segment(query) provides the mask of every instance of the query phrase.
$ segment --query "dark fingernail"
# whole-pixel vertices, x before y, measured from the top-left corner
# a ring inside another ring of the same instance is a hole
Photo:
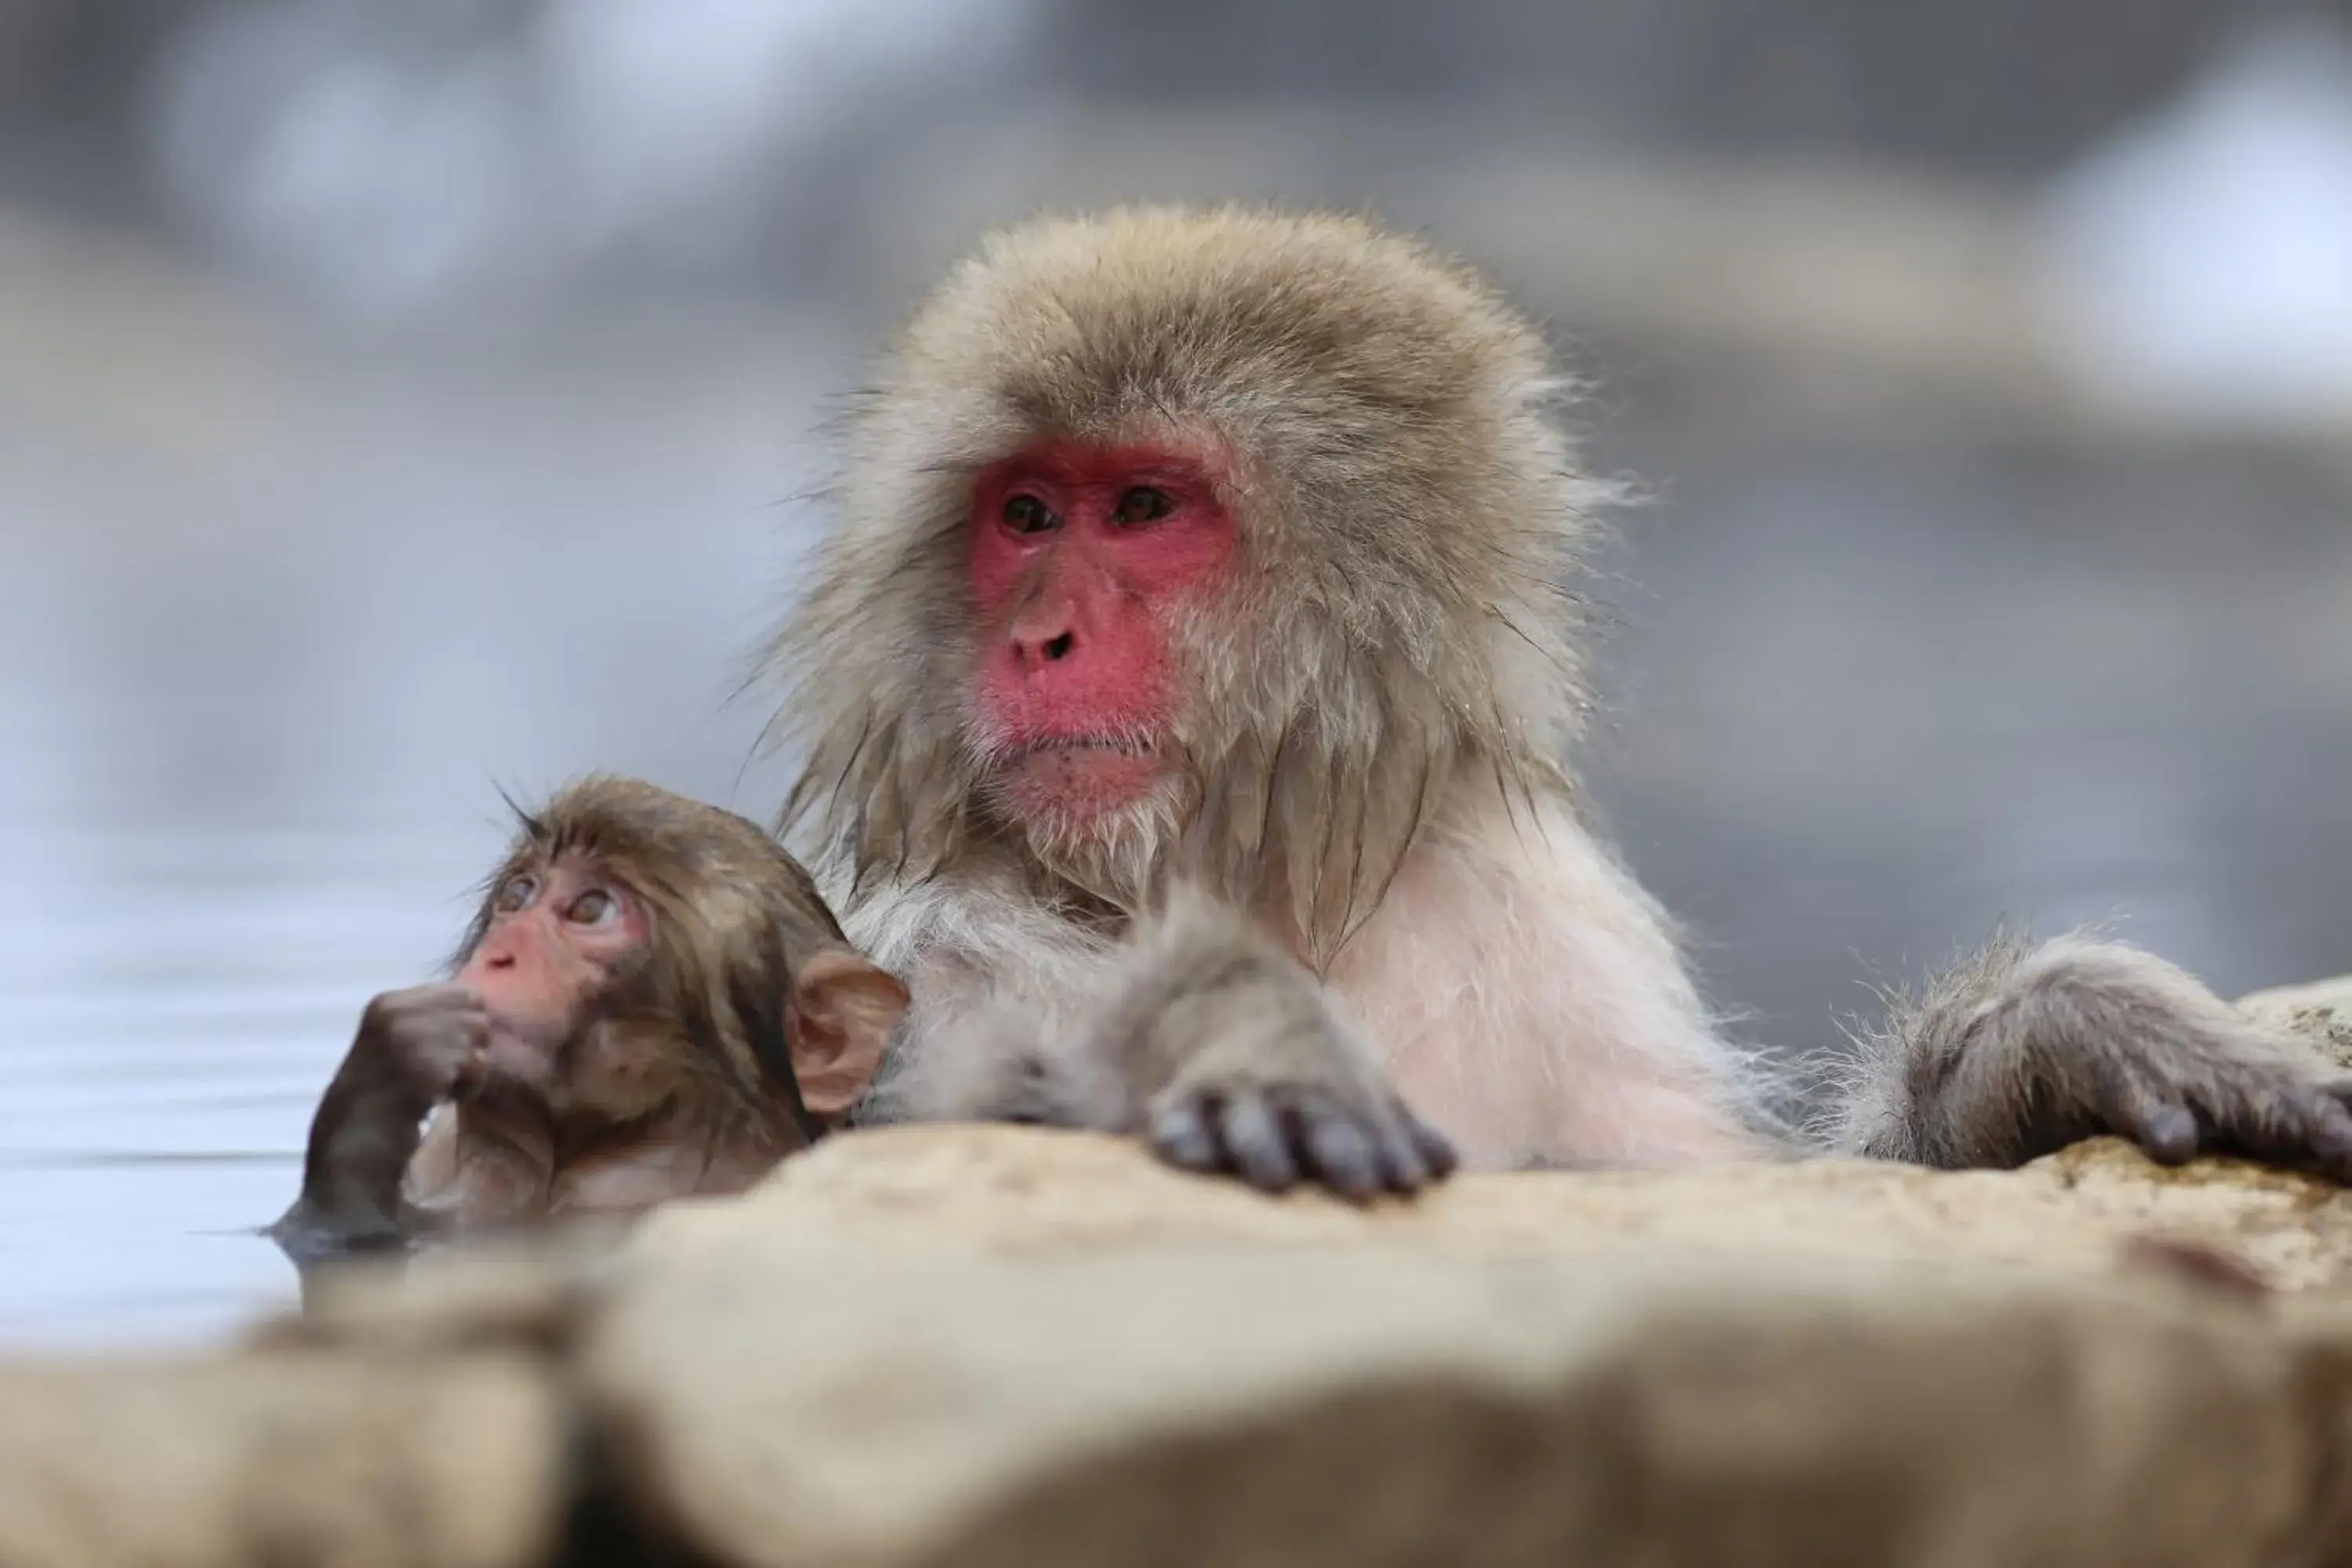
[[[2352,1177],[2352,1113],[2324,1090],[2312,1115],[2311,1152],[2323,1173],[2340,1184]]]
[[[1453,1173],[1459,1167],[1459,1154],[1445,1135],[1416,1119],[1409,1122],[1416,1148],[1434,1178],[1442,1179]]]
[[[1380,1154],[1383,1184],[1397,1194],[1415,1193],[1433,1180],[1431,1167],[1420,1152],[1407,1123],[1393,1122],[1381,1129],[1374,1144]]]
[[[2146,1152],[2160,1163],[2181,1164],[2193,1158],[2198,1150],[2199,1131],[2195,1118],[2183,1107],[2162,1104],[2147,1112],[2140,1129],[2140,1141]]]
[[[1221,1126],[1224,1148],[1237,1170],[1253,1184],[1270,1192],[1280,1192],[1295,1184],[1298,1179],[1297,1165],[1283,1138],[1276,1116],[1261,1100],[1242,1097],[1230,1103]]]
[[[1186,1169],[1202,1172],[1213,1170],[1218,1163],[1215,1143],[1196,1108],[1183,1107],[1161,1111],[1152,1121],[1150,1136],[1153,1145],[1169,1162]]]
[[[1370,1139],[1351,1122],[1339,1119],[1335,1109],[1308,1110],[1303,1114],[1302,1138],[1317,1175],[1327,1184],[1354,1202],[1367,1202],[1380,1191],[1381,1184]]]

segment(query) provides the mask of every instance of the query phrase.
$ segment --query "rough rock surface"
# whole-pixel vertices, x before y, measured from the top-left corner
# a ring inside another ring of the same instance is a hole
[[[2013,1173],[1947,1175],[1856,1162],[1666,1173],[1465,1177],[1423,1201],[1360,1210],[1308,1194],[1274,1200],[1168,1171],[1125,1144],[1077,1135],[976,1127],[863,1133],[833,1141],[743,1198],[677,1205],[614,1249],[570,1247],[435,1258],[401,1283],[357,1272],[318,1291],[310,1311],[211,1362],[0,1372],[0,1563],[677,1563],[747,1564],[1498,1563],[1575,1561],[1821,1564],[2352,1564],[2352,1193],[2227,1162],[2166,1171],[2105,1140]],[[2351,985],[2249,1000],[2325,1037]]]
[[[1958,1267],[1675,1257],[1433,1265],[1399,1250],[1229,1250],[1024,1260],[896,1257],[782,1242],[732,1249],[629,1290],[582,1346],[589,1403],[635,1436],[633,1479],[684,1533],[729,1562],[782,1564],[1514,1563],[1628,1560],[1760,1563],[2210,1564],[2324,1561],[2352,1490],[2342,1426],[2352,1378],[2352,1325],[2339,1314],[2285,1327],[2247,1305],[2158,1282],[2108,1283]]]
[[[2352,1072],[2352,976],[2259,992],[2241,999],[2239,1005],[2255,1016],[2308,1037],[2326,1049],[2338,1063]]]
[[[2086,1272],[2106,1271],[2152,1240],[2188,1239],[2242,1262],[2278,1290],[2352,1287],[2352,1203],[2324,1182],[2227,1160],[2159,1168],[2117,1140],[2095,1140],[2014,1173],[1937,1173],[1884,1163],[1835,1161],[1669,1173],[1533,1173],[1460,1176],[1415,1203],[1360,1209],[1305,1193],[1267,1200],[1230,1183],[1202,1181],[1156,1164],[1114,1141],[1076,1134],[963,1128],[875,1130],[833,1140],[742,1198],[678,1205],[648,1223],[631,1249],[671,1267],[780,1234],[923,1249],[964,1248],[1018,1256],[1202,1245],[1364,1246],[1451,1260],[1557,1258],[1669,1247],[1692,1252],[1928,1261],[1959,1258]]]
[[[16,1568],[75,1568],[110,1564],[221,1565],[319,1563],[360,1568],[487,1568],[542,1560],[554,1544],[564,1493],[568,1407],[556,1383],[518,1355],[448,1350],[429,1358],[382,1355],[365,1348],[352,1352],[255,1351],[215,1359],[0,1370],[0,1561]]]

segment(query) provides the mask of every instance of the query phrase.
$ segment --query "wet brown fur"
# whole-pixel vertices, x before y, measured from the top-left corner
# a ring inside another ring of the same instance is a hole
[[[558,862],[578,858],[635,898],[644,922],[643,941],[593,994],[569,997],[570,1019],[544,1079],[520,1080],[488,1068],[485,1054],[454,1083],[441,1077],[471,1047],[453,1010],[479,982],[426,986],[374,999],[311,1127],[301,1195],[270,1231],[303,1269],[352,1253],[543,1219],[624,1215],[684,1194],[737,1190],[823,1133],[870,1077],[887,1026],[906,1001],[904,989],[854,951],[806,870],[754,822],[634,780],[596,774],[568,787],[536,814],[517,809],[518,829],[448,969],[457,978],[492,928],[499,889],[523,873],[547,878]],[[814,1060],[824,1076],[807,1097],[794,1062]]]

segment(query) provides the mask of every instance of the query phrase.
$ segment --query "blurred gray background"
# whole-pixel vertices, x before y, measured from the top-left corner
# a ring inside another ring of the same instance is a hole
[[[1588,765],[1634,867],[1691,925],[1712,992],[1766,1041],[1799,1047],[2002,916],[2048,925],[2106,916],[2230,992],[2352,968],[2342,790],[2352,732],[2352,10],[2203,0],[0,0],[0,1338],[46,1342],[205,1332],[293,1289],[291,1269],[248,1233],[291,1197],[308,1112],[369,994],[418,977],[451,941],[500,837],[498,795],[614,766],[764,815],[784,768],[753,757],[760,702],[730,700],[815,529],[820,423],[917,289],[987,223],[1128,195],[1243,195],[1368,205],[1483,261],[1547,320],[1593,389],[1584,415],[1592,463],[1645,486],[1598,580],[1610,708]]]

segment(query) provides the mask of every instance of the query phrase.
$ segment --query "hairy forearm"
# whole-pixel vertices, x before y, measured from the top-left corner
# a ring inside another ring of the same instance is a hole
[[[948,1119],[1018,1121],[1127,1133],[1140,1130],[1150,1099],[1172,1082],[1199,1053],[1247,1031],[1272,1038],[1326,1024],[1326,1007],[1313,979],[1231,908],[1186,896],[1139,925],[1121,945],[1057,964],[1058,985],[1024,984],[1018,973],[979,984],[960,963],[915,963],[915,1002],[903,1022],[886,1079],[857,1118],[866,1124]]]
[[[2173,965],[2136,949],[2074,934],[2035,946],[2015,939],[1997,942],[1897,1006],[1885,1027],[1866,1037],[1826,1133],[1839,1152],[1949,1167],[2011,1167],[2102,1130],[2131,1136],[2161,1159],[2184,1160],[2207,1144],[2266,1152],[2294,1146],[2329,1157],[2348,1124],[2326,1093],[2327,1064],[2301,1042],[2262,1029]]]
[[[1285,1043],[1333,1032],[1336,1025],[1315,981],[1235,910],[1203,900],[1184,897],[1143,928],[1118,967],[1099,1009],[1059,1064],[1064,1075],[1088,1077],[1099,1093],[1117,1096],[1122,1131],[1139,1131],[1150,1100],[1179,1080],[1202,1054],[1213,1049],[1237,1061],[1263,1063],[1262,1081],[1274,1081],[1286,1068]]]
[[[1315,1180],[1353,1197],[1415,1190],[1455,1168],[1453,1147],[1404,1107],[1373,1054],[1333,1009],[1317,980],[1236,910],[1197,897],[1180,896],[1115,950],[1080,954],[1045,977],[1034,971],[996,984],[976,966],[939,961],[916,965],[915,997],[889,1077],[860,1120],[874,1121],[979,1119],[1037,1122],[1140,1137],[1174,1163],[1201,1171],[1231,1170],[1268,1189]]]
[[[418,1125],[431,1103],[405,1075],[385,1069],[374,1043],[363,1037],[352,1049],[323,1097],[309,1134],[301,1193],[273,1230],[284,1241],[299,1240],[306,1248],[343,1250],[378,1248],[398,1244],[404,1233],[401,1184],[419,1142]]]

